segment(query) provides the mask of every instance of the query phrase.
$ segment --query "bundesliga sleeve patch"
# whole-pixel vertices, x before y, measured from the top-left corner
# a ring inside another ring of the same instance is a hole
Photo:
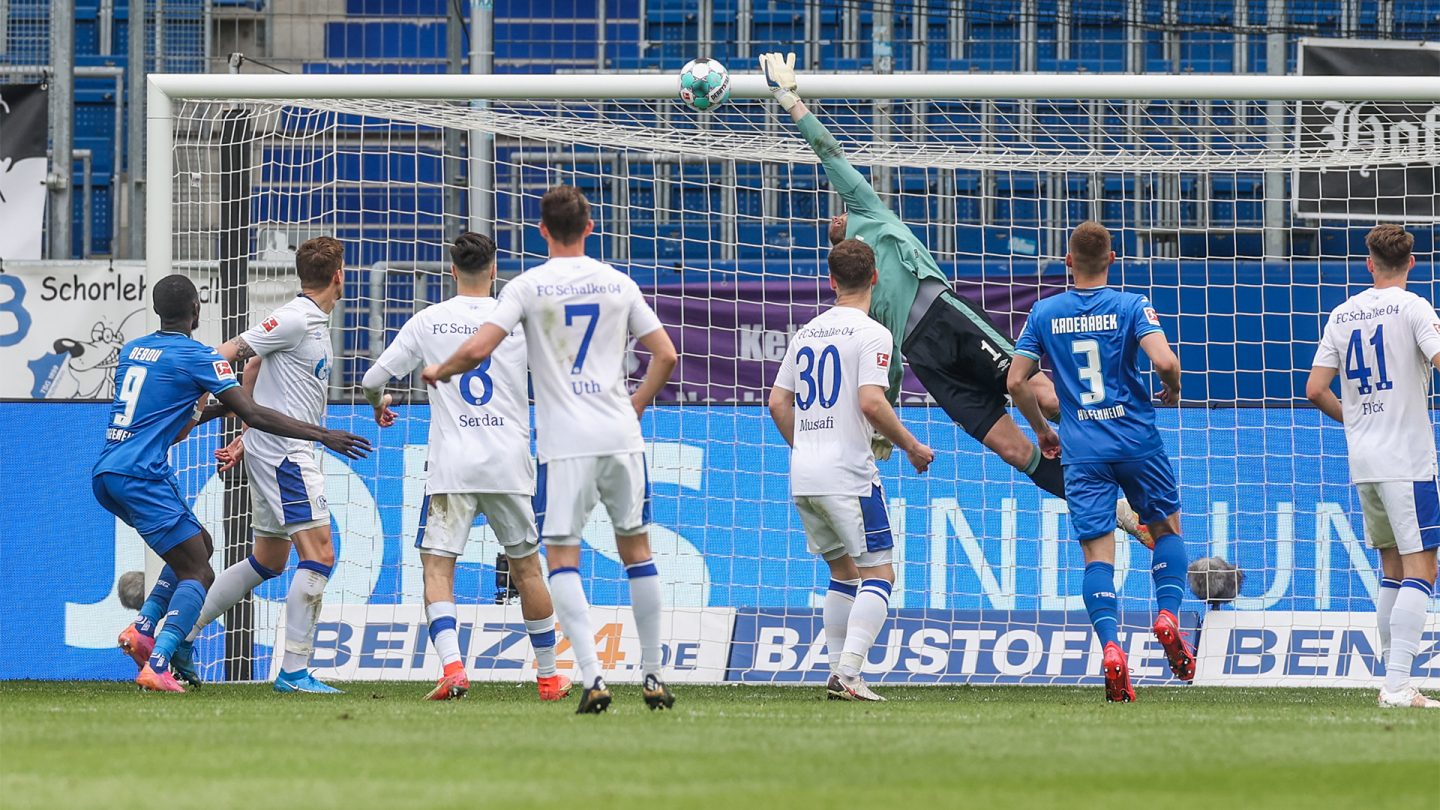
[[[228,379],[235,380],[235,376],[232,366],[226,361],[223,360],[213,361],[213,367],[217,377],[223,380]]]
[[[1151,307],[1144,307],[1144,313],[1148,322],[1153,325],[1159,326],[1160,324],[1157,312]]]
[[[877,353],[876,358],[876,365],[880,368],[888,368],[890,361],[890,354],[886,353]]]
[[[261,325],[265,332],[270,333],[279,326],[278,318],[272,317],[266,319]]]

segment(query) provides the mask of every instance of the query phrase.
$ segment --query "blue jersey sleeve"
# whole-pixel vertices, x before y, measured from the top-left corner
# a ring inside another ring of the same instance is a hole
[[[1044,354],[1044,350],[1041,333],[1043,329],[1042,322],[1044,318],[1042,303],[1038,301],[1034,306],[1014,346],[1015,353],[1029,358],[1038,362]]]
[[[1160,324],[1158,315],[1147,296],[1140,295],[1135,297],[1131,316],[1133,333],[1137,341],[1150,334],[1158,332],[1163,334],[1163,329]]]
[[[232,366],[214,348],[199,346],[187,360],[187,372],[200,388],[215,395],[238,385]]]

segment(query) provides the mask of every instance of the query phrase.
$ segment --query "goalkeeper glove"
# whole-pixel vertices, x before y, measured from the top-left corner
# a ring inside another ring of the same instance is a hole
[[[872,453],[877,461],[886,461],[891,457],[894,447],[893,443],[877,431],[872,431],[870,443]]]
[[[792,52],[785,55],[775,52],[760,55],[759,61],[771,91],[782,108],[788,112],[801,100],[797,93],[797,83],[794,68],[796,54]]]

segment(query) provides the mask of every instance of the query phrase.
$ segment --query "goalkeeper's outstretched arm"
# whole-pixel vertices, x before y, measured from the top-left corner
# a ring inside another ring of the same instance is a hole
[[[850,214],[877,215],[889,212],[865,177],[848,163],[838,142],[809,110],[798,94],[793,54],[768,53],[760,56],[760,64],[774,97],[798,125],[801,133],[821,160],[832,189],[841,195]]]

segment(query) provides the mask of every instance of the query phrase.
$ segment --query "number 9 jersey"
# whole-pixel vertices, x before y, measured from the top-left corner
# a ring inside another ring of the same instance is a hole
[[[167,479],[174,473],[167,454],[172,443],[191,418],[195,404],[202,393],[218,394],[237,385],[232,368],[214,349],[182,334],[158,331],[127,343],[121,349],[115,375],[115,396],[106,435],[106,442],[91,474],[109,472],[140,479]]]
[[[794,497],[831,495],[868,496],[879,476],[870,444],[872,430],[859,405],[859,389],[866,385],[888,388],[893,342],[890,331],[855,307],[836,306],[817,316],[793,336],[774,383],[776,387],[795,392],[794,446],[791,459],[791,493]]]

